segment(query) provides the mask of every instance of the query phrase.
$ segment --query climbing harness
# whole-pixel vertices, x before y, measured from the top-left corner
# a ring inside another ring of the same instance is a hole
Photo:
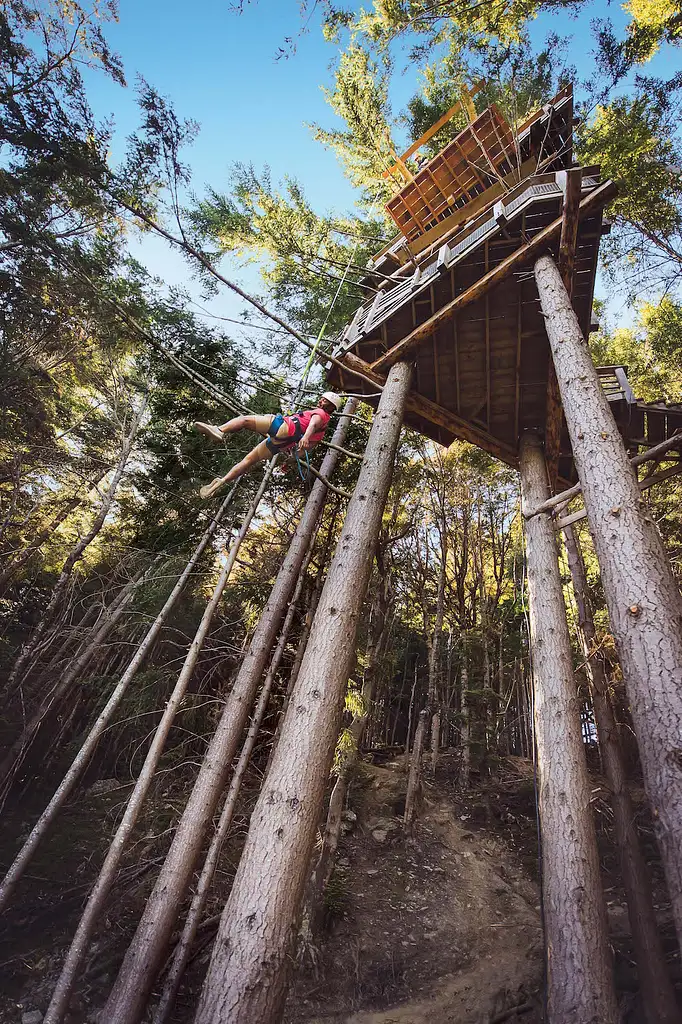
[[[268,436],[266,439],[266,445],[271,453],[275,454],[296,444],[300,441],[304,433],[301,423],[296,415],[288,417],[289,422],[293,422],[294,426],[294,433],[286,437],[280,438],[277,437],[278,432],[285,422],[285,416],[281,413],[275,415],[268,430]]]

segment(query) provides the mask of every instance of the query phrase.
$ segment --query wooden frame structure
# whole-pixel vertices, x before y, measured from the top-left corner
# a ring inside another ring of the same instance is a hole
[[[496,139],[488,151],[500,177],[488,176],[467,194],[463,176],[439,190],[442,197],[451,186],[457,194],[454,206],[469,195],[465,205],[436,222],[439,207],[428,192],[433,216],[429,222],[421,206],[423,233],[416,239],[422,253],[380,280],[375,295],[360,307],[333,349],[338,362],[328,368],[329,379],[338,387],[369,394],[397,360],[415,361],[415,376],[404,419],[410,426],[447,447],[457,438],[473,443],[510,465],[518,468],[518,442],[524,430],[536,429],[544,438],[552,483],[566,485],[575,481],[570,441],[562,414],[545,325],[532,272],[533,260],[548,250],[555,254],[584,337],[593,329],[592,306],[600,238],[610,227],[603,219],[603,208],[615,194],[614,183],[601,180],[598,167],[571,167],[572,93],[568,87],[512,135],[509,128],[493,131],[500,113],[491,106],[424,168],[436,181],[444,158],[453,147],[463,150],[487,139],[476,128],[486,124]],[[621,431],[631,444],[653,445],[673,435],[682,425],[682,411],[635,401],[623,368],[605,368],[601,377]],[[398,211],[400,202],[413,203],[419,175],[387,207]],[[367,278],[386,257],[387,249],[371,262]],[[365,375],[365,381],[344,371],[343,366]],[[409,221],[408,232],[415,230],[416,221]],[[520,163],[509,166],[515,153]]]

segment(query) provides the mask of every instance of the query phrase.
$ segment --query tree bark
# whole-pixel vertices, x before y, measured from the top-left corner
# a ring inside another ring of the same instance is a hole
[[[582,487],[587,516],[600,566],[610,621],[619,655],[637,737],[646,791],[653,813],[678,936],[682,949],[682,600],[659,533],[640,495],[637,481],[559,272],[552,258],[546,255],[535,263],[535,276],[557,375],[576,466]]]
[[[197,884],[179,942],[175,950],[164,983],[162,994],[154,1015],[153,1024],[165,1024],[171,1014],[184,971],[188,962],[218,862],[223,843],[228,833],[245,773],[259,734],[261,724],[267,708],[273,683],[281,662],[300,598],[316,535],[313,534],[281,631],[280,636],[265,677],[251,723],[230,784],[218,825],[210,844]]]
[[[596,841],[572,661],[571,645],[564,603],[553,524],[545,514],[525,522],[533,677],[535,692],[535,728],[540,781],[540,806],[547,963],[548,1010],[550,1024],[616,1024],[618,1018]],[[525,509],[534,508],[548,496],[547,472],[540,440],[528,431],[521,437],[520,462],[522,500]]]
[[[421,769],[421,761],[425,735],[428,721],[428,709],[424,708],[419,714],[410,764],[408,778],[404,816],[404,831],[410,836],[413,830],[416,807],[420,787]]]
[[[0,886],[0,911],[5,907],[40,843],[47,833],[89,762],[99,740],[111,720],[129,685],[157,638],[167,617],[183,590],[194,568],[214,535],[221,517],[234,492],[234,487],[221,506],[218,513],[205,532],[186,566],[107,702],[61,783],[14,860]]]
[[[635,813],[627,786],[627,778],[617,726],[609,694],[608,682],[603,660],[595,651],[598,644],[587,588],[583,558],[573,526],[563,529],[578,614],[578,630],[586,671],[592,694],[603,767],[610,788],[616,844],[618,848],[642,996],[642,1003],[648,1024],[675,1024],[680,1015],[667,967],[653,907],[653,898],[648,870],[643,856],[635,823]]]
[[[209,825],[221,795],[261,678],[271,651],[287,602],[295,587],[311,536],[316,527],[328,490],[321,481],[315,481],[302,516],[227,701],[170,848],[135,934],[129,946],[118,976],[101,1018],[103,1024],[136,1024],[141,1020],[146,1003],[161,965]],[[322,473],[330,478],[338,459],[338,453],[331,448],[322,463]],[[333,437],[334,444],[342,445],[350,419],[342,414]],[[343,412],[351,415],[357,404],[356,399],[349,399]]]
[[[253,813],[245,847],[222,919],[195,1020],[197,1024],[216,1024],[227,1019],[233,1024],[270,1024],[281,1019],[302,897],[340,722],[347,679],[355,651],[355,636],[371,570],[370,554],[375,548],[389,488],[412,371],[407,364],[397,364],[390,372],[375,415],[359,477],[321,597],[297,683],[271,767]]]
[[[44,1024],[60,1024],[66,1012],[76,974],[85,955],[98,918],[114,884],[120,862],[153,780],[176,715],[181,706],[219,603],[237,558],[238,553],[270,477],[266,473],[258,491],[246,513],[223,566],[156,730],[137,780],[128,800],[125,812],[111,843],[101,870],[80,920],[44,1019]]]

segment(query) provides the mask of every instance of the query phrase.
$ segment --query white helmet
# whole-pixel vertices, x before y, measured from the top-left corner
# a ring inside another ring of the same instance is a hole
[[[342,404],[342,398],[337,394],[331,391],[325,391],[321,397],[331,403],[335,408],[338,412]]]

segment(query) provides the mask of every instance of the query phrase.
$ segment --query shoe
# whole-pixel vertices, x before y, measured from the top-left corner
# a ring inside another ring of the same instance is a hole
[[[224,478],[216,478],[208,484],[201,487],[199,492],[201,499],[207,499],[213,496],[225,483]]]
[[[199,432],[214,439],[214,440],[221,441],[224,435],[218,426],[197,421],[193,423],[193,428]]]

